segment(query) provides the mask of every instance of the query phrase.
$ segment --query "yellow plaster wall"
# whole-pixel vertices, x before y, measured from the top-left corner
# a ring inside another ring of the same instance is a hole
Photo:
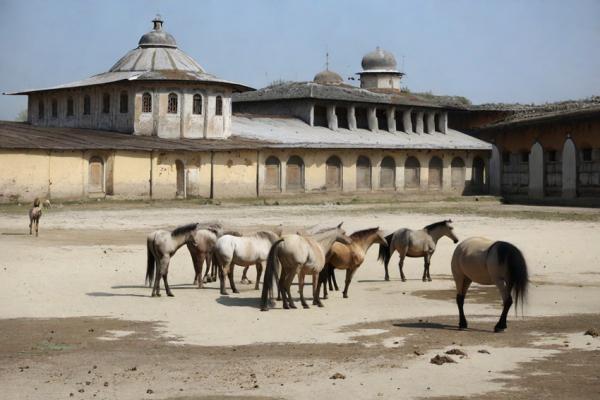
[[[83,155],[81,151],[52,151],[49,159],[50,193],[50,198],[73,199],[81,198],[84,194],[84,186],[83,169],[84,171]]]
[[[129,198],[141,198],[148,197],[150,192],[150,152],[120,151],[116,151],[114,158],[113,181],[114,195],[118,197]]]
[[[257,165],[256,166],[257,155],[257,151],[228,151],[224,152],[215,152],[213,172],[214,180],[214,198],[245,197],[256,197],[256,187]]]
[[[17,201],[31,202],[36,197],[45,198],[48,194],[48,185],[49,177],[48,173],[49,159],[48,151],[29,150],[25,151],[21,150],[0,150],[0,202],[19,202]]]

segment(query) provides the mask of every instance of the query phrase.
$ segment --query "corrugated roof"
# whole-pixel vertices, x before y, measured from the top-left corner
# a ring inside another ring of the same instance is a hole
[[[575,109],[569,109],[546,111],[529,112],[510,114],[503,120],[478,128],[478,130],[503,128],[513,126],[519,126],[550,122],[561,120],[573,119],[595,115],[600,115],[600,105],[594,105]]]

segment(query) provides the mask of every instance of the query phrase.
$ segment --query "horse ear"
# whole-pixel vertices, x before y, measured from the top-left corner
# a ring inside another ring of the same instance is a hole
[[[343,224],[343,221],[341,222],[340,223],[337,227],[337,228],[341,228]]]

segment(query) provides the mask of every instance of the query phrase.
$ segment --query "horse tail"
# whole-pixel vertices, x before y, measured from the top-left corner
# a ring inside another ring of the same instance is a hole
[[[154,280],[155,260],[155,258],[153,252],[151,251],[151,247],[153,244],[153,239],[148,238],[147,243],[147,264],[146,283],[151,287]]]
[[[274,278],[277,274],[278,266],[279,262],[278,258],[279,246],[283,239],[279,239],[272,245],[267,258],[266,264],[266,268],[264,274],[264,278],[261,299],[261,311],[267,311],[268,307],[269,293],[272,291]]]
[[[498,260],[499,264],[507,266],[508,274],[508,285],[513,288],[515,301],[515,313],[517,310],[517,306],[521,301],[521,310],[526,299],[529,281],[527,263],[521,251],[515,246],[507,242],[499,241],[494,244],[497,248]]]
[[[379,247],[378,261],[379,261],[383,262],[386,267],[389,263],[391,256],[390,246],[393,235],[393,233],[385,237],[386,244],[380,244]]]

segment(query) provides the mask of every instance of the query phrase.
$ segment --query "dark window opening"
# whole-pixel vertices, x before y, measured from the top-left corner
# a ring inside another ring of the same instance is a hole
[[[364,156],[359,156],[357,160],[356,167],[356,189],[371,189],[371,163],[368,157]]]
[[[327,107],[315,105],[317,106],[314,106],[314,118],[313,122],[314,126],[327,127],[328,127],[327,118],[327,112],[326,108]]]
[[[335,112],[337,118],[338,128],[345,129],[349,129],[348,118],[348,112],[347,108],[343,107],[336,107]]]
[[[388,129],[387,115],[386,110],[380,109],[376,109],[376,116],[379,130],[383,130],[387,131]]]
[[[142,112],[144,113],[148,113],[152,112],[152,98],[150,94],[150,93],[145,92],[142,96]]]
[[[437,131],[441,132],[442,131],[441,126],[441,117],[440,115],[436,113],[434,116],[434,124],[433,131]]]
[[[415,112],[411,112],[410,115],[412,128],[412,132],[416,132],[417,130],[417,113]]]
[[[84,97],[83,112],[84,115],[90,115],[91,111],[91,99],[89,95],[85,95]]]
[[[291,191],[300,191],[304,189],[304,165],[303,161],[300,157],[296,156],[291,156],[287,162],[286,171],[286,190]]]
[[[369,129],[368,123],[367,110],[364,108],[360,107],[356,107],[355,110],[355,115],[357,127],[359,129]]]
[[[74,102],[72,97],[69,97],[67,100],[67,108],[66,115],[69,116],[73,116],[74,114]]]
[[[529,161],[529,152],[527,151],[522,151],[521,154],[521,162],[524,163],[528,163]]]
[[[178,98],[177,94],[171,92],[168,96],[168,102],[167,113],[174,114],[178,113]]]
[[[120,106],[119,104],[120,113],[128,113],[128,96],[127,92],[123,91],[120,94]]]
[[[510,153],[505,151],[505,152],[502,153],[502,158],[503,164],[508,165],[510,165]]]
[[[52,99],[51,106],[51,114],[53,118],[57,118],[58,116],[58,102],[56,99]]]
[[[217,96],[216,98],[215,113],[217,116],[221,116],[223,113],[223,101],[221,96]]]
[[[582,159],[587,162],[592,161],[592,149],[590,148],[585,148],[583,149],[582,150]]]
[[[38,119],[43,119],[44,117],[45,112],[44,108],[44,104],[42,100],[41,99],[38,103]]]
[[[547,152],[548,162],[557,162],[557,154],[556,150],[550,150]]]
[[[193,97],[193,114],[200,115],[202,114],[202,96],[198,94],[195,94]]]
[[[396,130],[398,131],[405,132],[405,129],[403,117],[403,112],[397,111],[395,112]]]
[[[110,111],[110,96],[108,93],[104,93],[103,96],[102,111],[104,114],[108,114]]]

